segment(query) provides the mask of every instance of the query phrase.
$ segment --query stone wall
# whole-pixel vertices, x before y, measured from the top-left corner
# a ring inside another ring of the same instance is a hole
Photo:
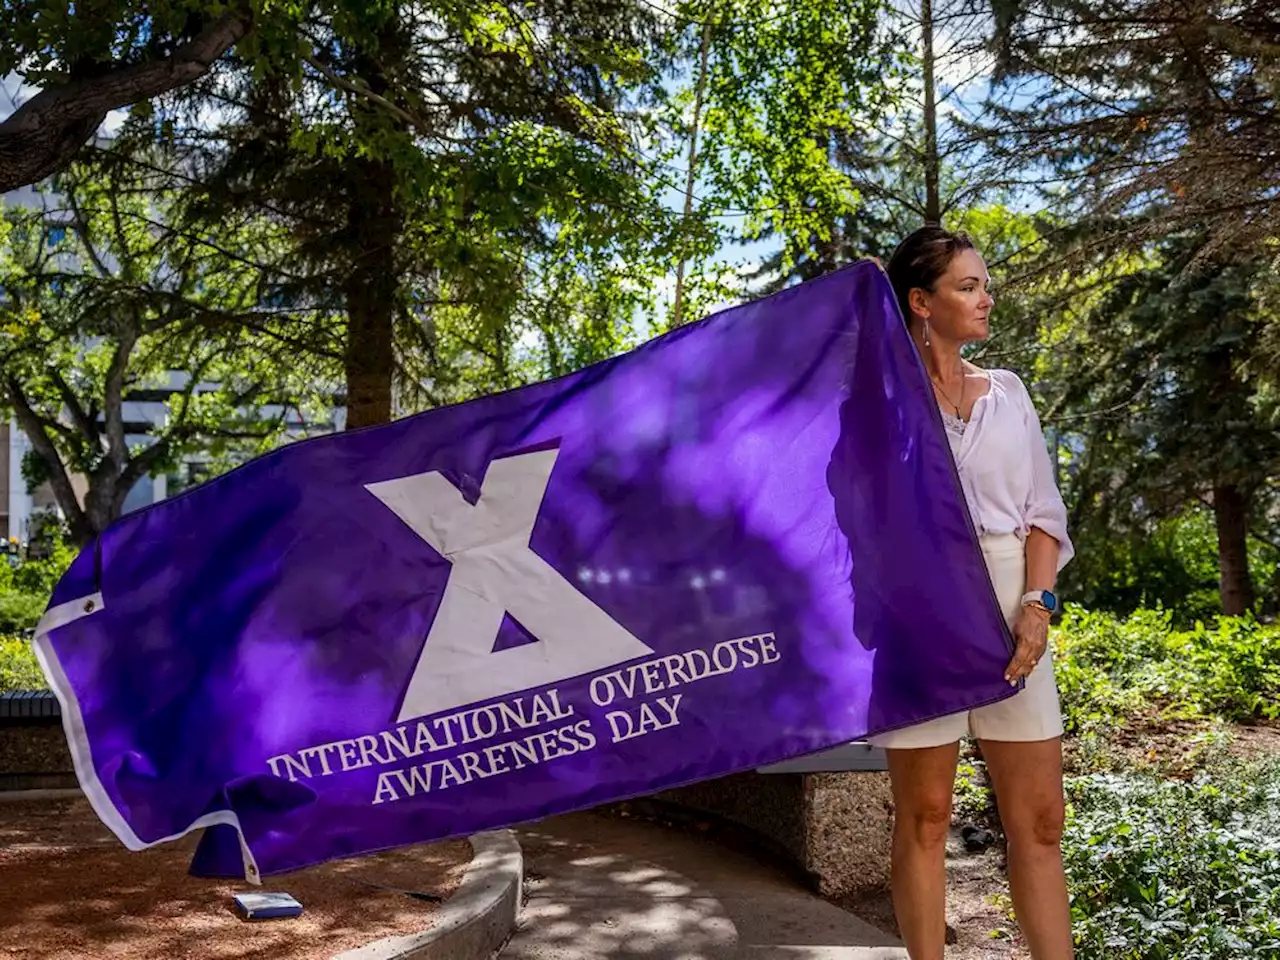
[[[817,878],[820,893],[829,896],[860,895],[884,889],[888,887],[892,844],[893,805],[888,772],[802,773],[806,792],[806,869]]]
[[[0,790],[53,789],[77,786],[74,769],[61,724],[55,720],[51,722],[0,723]]]
[[[858,771],[854,772],[765,774],[748,772],[659,793],[652,799],[719,817],[747,829],[771,849],[786,856],[806,873],[817,890],[825,896],[839,897],[865,894],[885,889],[889,881],[892,823],[892,803],[887,772]]]
[[[799,777],[777,776],[764,777],[751,771],[713,780],[705,781],[654,795],[655,800],[725,819],[748,830],[772,850],[798,863],[803,863],[805,846],[804,789]]]

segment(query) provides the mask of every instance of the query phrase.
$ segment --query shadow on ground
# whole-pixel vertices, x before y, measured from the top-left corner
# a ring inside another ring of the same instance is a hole
[[[528,901],[517,932],[501,960],[572,960],[607,957],[622,960],[721,960],[725,958],[804,958],[808,960],[905,960],[906,956],[893,938],[806,891],[787,872],[699,836],[642,821],[621,820],[594,814],[577,814],[548,820],[519,833],[525,850]]]
[[[129,852],[103,827],[84,800],[8,802],[0,806],[0,958],[163,960],[182,957],[192,960],[317,960],[382,937],[427,929],[435,909],[433,903],[380,888],[389,887],[446,897],[456,889],[471,858],[471,846],[465,840],[415,846],[354,860],[340,861],[266,879],[262,889],[290,892],[304,904],[304,915],[297,919],[247,923],[233,911],[232,894],[250,889],[247,884],[194,878],[186,873],[196,839],[192,837],[143,852]]]

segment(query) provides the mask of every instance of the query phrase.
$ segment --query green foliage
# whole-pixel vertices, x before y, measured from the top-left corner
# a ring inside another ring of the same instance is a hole
[[[764,279],[771,285],[795,276],[814,277],[864,253],[859,242],[846,238],[850,232],[863,236],[859,219],[871,216],[858,185],[849,175],[849,165],[860,155],[861,134],[881,116],[891,100],[890,78],[898,71],[894,38],[882,28],[883,4],[861,0],[733,0],[729,2],[693,0],[678,7],[684,18],[669,45],[672,62],[684,65],[673,91],[665,100],[664,120],[670,134],[661,142],[669,187],[686,192],[690,161],[689,141],[696,138],[690,216],[684,220],[679,256],[694,266],[685,284],[684,318],[696,317],[707,304],[740,294],[744,280]],[[716,255],[722,243],[776,241],[780,248],[754,276],[727,269]],[[699,126],[691,124],[699,106]]]
[[[1043,421],[1058,432],[1063,459],[1062,482],[1080,552],[1064,583],[1090,605],[1133,604],[1133,591],[1152,590],[1151,602],[1186,595],[1176,603],[1192,616],[1204,613],[1207,572],[1198,560],[1190,562],[1181,540],[1198,536],[1208,546],[1208,527],[1178,524],[1206,509],[1215,515],[1214,579],[1220,581],[1220,611],[1235,614],[1262,610],[1277,551],[1257,553],[1264,540],[1276,543],[1280,434],[1266,396],[1268,367],[1261,346],[1277,319],[1260,295],[1269,284],[1269,261],[1260,257],[1198,269],[1193,264],[1206,250],[1201,233],[1176,233],[1134,252],[1127,269],[1099,265],[1091,296],[1076,304],[1068,293],[1045,305],[1044,314],[1061,318],[1043,331],[1053,343],[1036,365],[1036,379],[1052,388]],[[1170,571],[1171,582],[1160,587],[1161,567]]]
[[[336,362],[346,379],[348,422],[364,424],[385,416],[394,383],[398,412],[409,412],[574,369],[635,344],[634,320],[656,311],[660,278],[688,262],[685,318],[738,291],[733,273],[715,265],[698,270],[727,237],[750,238],[774,230],[790,251],[829,234],[835,218],[856,209],[857,192],[829,160],[830,141],[863,128],[885,97],[885,72],[895,58],[877,20],[879,0],[814,0],[653,3],[643,0],[574,3],[267,4],[251,0],[224,10],[252,21],[252,31],[199,82],[135,106],[116,140],[149,156],[160,189],[184,198],[165,210],[164,221],[198,237],[259,216],[282,228],[275,251],[246,257],[276,301],[296,309],[290,334],[301,354]],[[208,24],[189,3],[140,6],[124,2],[94,9],[95,29],[79,28],[63,3],[35,20],[10,10],[22,24],[0,44],[0,60],[35,85],[66,83],[68,62],[88,76],[153,63]],[[669,192],[681,188],[691,139],[699,140],[695,215],[675,216]],[[696,133],[689,122],[703,38],[710,44],[702,124]]]
[[[1265,626],[1250,617],[1219,619],[1213,628],[1199,623],[1187,630],[1174,630],[1169,612],[1139,610],[1126,619],[1069,606],[1054,636],[1056,673],[1067,731],[1077,734],[1109,728],[1128,720],[1151,716],[1216,717],[1234,721],[1280,717],[1280,625]]]
[[[1135,245],[1135,238],[1158,238],[1184,223],[1209,232],[1217,251],[1252,256],[1276,236],[1273,188],[1277,75],[1280,71],[1276,42],[1280,34],[1266,2],[1223,3],[1218,0],[1171,4],[1158,0],[1114,0],[1105,4],[1075,0],[994,0],[990,8],[995,26],[993,96],[997,102],[982,123],[989,151],[1022,166],[1028,186],[1077,218],[1104,218],[1109,249]]]
[[[1079,555],[1064,572],[1063,591],[1087,609],[1125,615],[1144,606],[1169,611],[1176,626],[1188,626],[1199,620],[1211,620],[1220,614],[1218,546],[1213,514],[1205,508],[1194,508],[1185,514],[1154,522],[1148,529],[1137,532],[1082,530],[1078,538]],[[1264,589],[1275,581],[1279,551],[1263,541],[1251,538],[1249,545],[1249,564],[1255,580]],[[1264,594],[1263,603],[1274,605],[1280,598]]]
[[[171,226],[177,195],[152,181],[142,157],[120,152],[105,154],[97,165],[75,164],[59,177],[56,193],[40,211],[7,210],[0,252],[0,283],[7,294],[0,306],[0,409],[12,412],[41,462],[37,471],[23,464],[28,479],[48,479],[76,540],[82,543],[117,517],[129,492],[142,477],[165,472],[188,453],[260,452],[280,437],[286,412],[312,404],[318,378],[313,357],[297,352],[289,313],[259,309],[261,289],[254,261],[270,255],[281,237],[278,227],[261,218],[214,225],[197,236]],[[135,390],[159,391],[167,410],[146,437],[130,437],[125,410]],[[83,499],[75,494],[71,478],[78,475],[88,481]]]
[[[1138,777],[1095,776],[1068,781],[1068,818],[1063,850],[1072,898],[1073,923],[1079,960],[1237,960],[1242,957],[1280,958],[1280,761],[1222,771],[1185,783]]]
[[[33,651],[30,641],[16,636],[6,635],[0,631],[0,692],[24,690],[38,690],[47,688],[47,683]]]
[[[47,606],[47,596],[31,592],[8,589],[0,582],[0,634],[19,634],[33,629]],[[4,565],[0,561],[0,570]],[[1,581],[4,573],[0,573]]]
[[[812,241],[827,237],[836,218],[856,207],[857,195],[848,178],[830,161],[833,141],[857,131],[864,119],[884,104],[884,75],[892,57],[877,26],[878,3],[867,0],[733,0],[729,2],[691,3],[683,7],[691,19],[681,38],[686,58],[694,64],[706,29],[708,41],[708,69],[702,138],[706,186],[718,205],[743,214],[737,236],[754,240],[770,230],[778,234],[792,253],[807,249]],[[693,91],[684,91],[675,105],[687,105]]]
[[[629,344],[631,320],[653,303],[651,277],[670,253],[675,219],[661,202],[661,168],[641,147],[654,139],[666,29],[659,8],[642,2],[531,3],[304,5],[309,27],[293,36],[293,50],[227,65],[213,83],[130,119],[124,135],[142,144],[154,139],[157,124],[181,131],[202,124],[201,182],[187,185],[184,221],[195,233],[228,219],[261,214],[287,227],[289,242],[261,269],[278,296],[301,310],[332,307],[334,312],[302,326],[304,349],[338,360],[345,381],[348,424],[359,425],[501,389],[613,354]],[[201,122],[213,96],[218,102],[218,123]],[[186,178],[185,165],[172,173],[176,185]]]
[[[76,556],[77,551],[64,535],[52,536],[42,546],[37,557],[30,556],[15,565],[9,565],[13,587],[18,590],[47,597]],[[5,572],[0,564],[0,587],[4,584]]]
[[[977,760],[963,759],[958,763],[953,796],[953,817],[962,822],[984,822],[994,813],[994,796],[989,786],[984,764]]]
[[[9,634],[22,635],[33,629],[46,608],[52,590],[75,556],[75,551],[59,531],[49,531],[32,550],[29,545],[23,553],[0,553],[0,635]]]
[[[0,7],[6,24],[5,41],[0,47],[0,75],[21,70],[30,84],[62,83],[76,76],[96,76],[108,65],[139,66],[164,58],[182,41],[191,39],[206,25],[204,16],[211,7],[193,0],[176,0],[142,3],[122,1],[100,4],[89,18],[74,3],[53,1],[33,4],[25,0],[5,0]],[[282,16],[291,4],[253,3],[254,15],[268,19]],[[247,3],[241,7],[247,16],[251,8]]]

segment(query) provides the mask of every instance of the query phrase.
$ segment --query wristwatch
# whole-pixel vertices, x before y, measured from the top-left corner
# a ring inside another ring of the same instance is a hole
[[[1039,605],[1044,607],[1048,612],[1053,613],[1057,611],[1058,605],[1058,600],[1056,596],[1053,592],[1046,590],[1041,591],[1032,591],[1025,594],[1022,598],[1021,603],[1023,606],[1030,605]]]

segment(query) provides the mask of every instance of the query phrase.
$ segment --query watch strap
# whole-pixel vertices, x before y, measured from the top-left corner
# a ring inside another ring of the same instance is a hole
[[[1021,605],[1025,606],[1030,605],[1037,605],[1052,611],[1052,605],[1045,603],[1044,595],[1046,591],[1031,591],[1023,595],[1021,601]]]

